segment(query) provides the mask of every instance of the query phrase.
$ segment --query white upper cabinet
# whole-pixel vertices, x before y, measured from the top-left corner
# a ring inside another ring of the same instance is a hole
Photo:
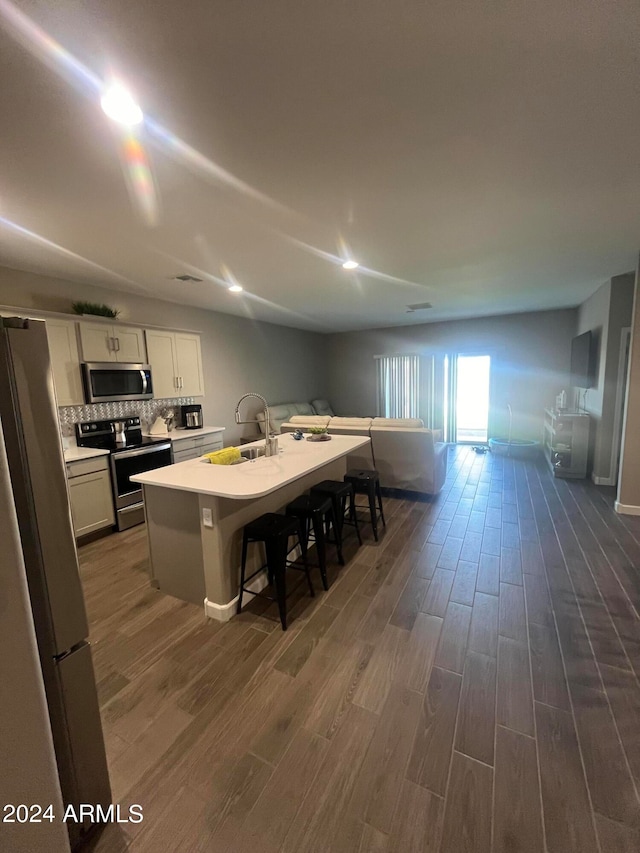
[[[80,363],[75,322],[54,319],[46,320],[46,328],[57,401],[58,406],[82,405],[84,401],[80,370]]]
[[[177,396],[178,389],[175,350],[175,333],[153,330],[146,330],[145,334],[149,361],[151,368],[154,398],[167,398]]]
[[[142,329],[105,323],[84,322],[79,324],[82,349],[83,360],[87,362],[108,362],[147,363],[144,336]]]
[[[157,398],[196,396],[204,396],[204,388],[200,336],[187,333],[146,330],[145,333],[149,362],[151,366],[154,395]]]
[[[200,336],[184,333],[175,333],[175,346],[178,376],[180,384],[180,396],[204,396],[204,384],[202,364]]]

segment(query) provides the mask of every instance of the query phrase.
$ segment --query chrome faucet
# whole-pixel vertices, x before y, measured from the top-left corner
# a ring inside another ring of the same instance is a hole
[[[278,455],[278,439],[277,435],[271,433],[270,428],[270,418],[268,404],[265,398],[260,394],[253,392],[249,392],[241,397],[236,406],[235,413],[235,420],[236,424],[240,424],[253,423],[253,421],[243,421],[240,419],[239,408],[241,403],[248,397],[257,397],[264,405],[265,427],[265,455],[268,456]]]

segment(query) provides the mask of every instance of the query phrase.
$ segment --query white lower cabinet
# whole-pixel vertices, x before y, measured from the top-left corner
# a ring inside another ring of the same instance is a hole
[[[75,536],[79,537],[114,525],[115,521],[110,474],[108,467],[108,457],[98,457],[96,458],[67,464],[67,473],[72,516]]]
[[[186,438],[172,441],[172,450],[174,463],[195,459],[207,453],[222,449],[223,445],[223,440],[221,434],[213,433],[195,438]]]

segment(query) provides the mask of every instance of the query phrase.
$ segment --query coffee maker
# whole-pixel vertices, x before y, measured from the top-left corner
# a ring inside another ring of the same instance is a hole
[[[181,426],[185,429],[197,429],[203,427],[202,405],[198,404],[181,405]]]

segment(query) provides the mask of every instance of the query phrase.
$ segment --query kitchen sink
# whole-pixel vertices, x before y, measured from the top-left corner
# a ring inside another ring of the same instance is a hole
[[[246,460],[254,460],[260,457],[265,455],[267,449],[263,446],[256,447],[245,447],[240,450],[241,457]]]

